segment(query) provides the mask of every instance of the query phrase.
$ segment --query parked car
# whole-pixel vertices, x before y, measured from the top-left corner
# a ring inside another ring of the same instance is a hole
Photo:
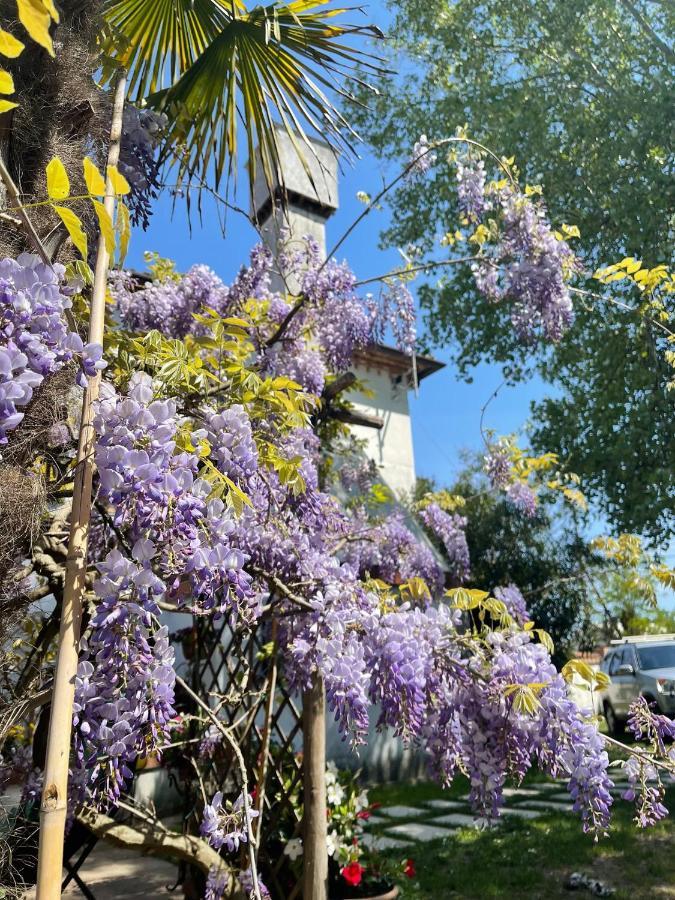
[[[610,733],[616,735],[624,730],[631,702],[640,696],[656,704],[657,710],[670,717],[675,716],[675,634],[627,637],[612,642],[599,668],[609,676],[610,684],[600,695],[600,702]]]

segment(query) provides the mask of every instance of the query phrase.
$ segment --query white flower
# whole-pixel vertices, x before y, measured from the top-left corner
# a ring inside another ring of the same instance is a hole
[[[367,791],[363,789],[357,796],[355,800],[356,811],[359,812],[365,809],[369,806],[368,795]]]
[[[284,853],[293,861],[303,854],[302,840],[299,838],[292,838],[285,844]]]
[[[330,805],[338,805],[343,802],[345,796],[345,792],[343,788],[338,782],[327,786],[327,800]]]
[[[328,833],[326,841],[326,847],[329,858],[333,856],[339,848],[340,844],[339,839],[337,832],[333,830]]]

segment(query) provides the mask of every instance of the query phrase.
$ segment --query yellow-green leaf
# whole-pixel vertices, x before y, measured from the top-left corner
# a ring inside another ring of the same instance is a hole
[[[115,166],[107,166],[107,173],[112,185],[114,193],[117,195],[125,195],[129,193],[131,189],[129,184],[125,177],[121,174]]]
[[[92,198],[92,202],[97,216],[101,232],[104,238],[106,249],[109,254],[113,254],[115,247],[115,234],[112,220],[103,203]]]
[[[0,114],[4,113],[14,108],[18,108],[18,104],[15,102],[0,99]]]
[[[83,229],[82,224],[78,216],[70,208],[52,205],[52,207],[62,221],[66,228],[73,243],[84,259],[87,259],[87,237]]]
[[[52,19],[49,8],[43,0],[17,0],[17,7],[19,20],[34,41],[47,50],[51,56],[55,56],[52,40],[49,31]]]
[[[8,95],[14,93],[14,84],[12,76],[10,73],[4,70],[0,69],[0,94]]]
[[[129,210],[123,202],[119,201],[117,207],[117,230],[119,237],[119,247],[118,266],[122,267],[127,254],[131,235],[131,226]]]
[[[105,196],[105,180],[96,166],[89,157],[85,157],[83,163],[84,177],[88,192],[94,196]]]
[[[0,28],[0,55],[10,58],[15,58],[19,56],[23,50],[25,46],[23,43],[8,32]]]
[[[50,200],[62,200],[68,197],[70,192],[70,185],[67,173],[61,161],[58,157],[54,157],[46,167],[47,189]]]

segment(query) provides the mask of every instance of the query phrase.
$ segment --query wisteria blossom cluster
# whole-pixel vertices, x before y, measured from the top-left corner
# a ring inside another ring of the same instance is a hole
[[[525,343],[533,343],[540,333],[546,340],[559,341],[573,322],[573,306],[567,282],[570,276],[579,269],[579,264],[564,237],[555,233],[548,219],[544,202],[536,199],[536,192],[523,193],[511,176],[487,182],[483,154],[471,148],[456,156],[456,175],[459,210],[476,229],[470,238],[480,250],[471,266],[476,286],[487,299],[495,303],[505,301],[510,304],[511,320],[517,337]],[[414,146],[412,170],[424,174],[436,163],[435,153],[426,151],[431,147],[424,134]]]
[[[537,495],[527,481],[517,477],[513,470],[510,456],[506,447],[497,445],[491,448],[484,458],[484,469],[493,488],[504,491],[508,499],[515,508],[529,518],[535,517],[537,510]]]
[[[520,780],[534,763],[556,778],[565,778],[586,830],[598,834],[608,828],[612,783],[607,772],[608,760],[602,737],[568,696],[565,683],[552,664],[546,648],[515,626],[471,638],[463,631],[461,613],[445,605],[403,606],[390,610],[387,601],[375,593],[358,588],[346,603],[345,594],[325,593],[314,601],[315,613],[289,626],[293,678],[302,685],[315,667],[325,679],[328,702],[342,728],[355,744],[366,740],[369,708],[376,703],[380,709],[379,726],[390,728],[409,742],[428,748],[433,769],[444,782],[450,782],[459,769],[468,773],[471,784],[471,801],[477,814],[488,819],[498,816],[503,803],[503,788],[508,777]],[[517,691],[531,691],[535,684],[539,692],[532,710],[517,705]]]
[[[437,160],[437,155],[429,141],[426,134],[422,134],[415,143],[413,148],[411,160],[409,164],[412,172],[418,174],[426,174],[435,164]]]
[[[248,822],[243,795],[238,796],[234,802],[224,801],[222,792],[216,792],[210,804],[206,804],[204,808],[200,833],[216,850],[224,847],[230,852],[234,852],[239,849],[240,844],[248,842],[251,822],[260,814],[249,806],[253,801],[249,798]]]
[[[518,339],[531,344],[540,332],[546,340],[559,341],[573,321],[573,306],[567,281],[578,265],[572,250],[563,238],[555,235],[543,204],[523,194],[516,185],[505,179],[485,185],[484,162],[471,156],[458,165],[458,194],[467,214],[486,231],[478,241],[480,248],[479,259],[471,265],[477,287],[492,302],[508,301],[511,305],[511,320]],[[498,234],[493,238],[483,223],[489,212],[498,223]],[[482,186],[482,200],[479,194]]]
[[[168,121],[166,116],[149,109],[140,109],[128,103],[124,107],[122,130],[122,137],[118,167],[132,188],[127,198],[133,223],[142,225],[144,229],[148,227],[150,214],[151,201],[159,195],[159,163],[157,157],[157,149],[161,135]]]
[[[665,763],[665,768],[669,770],[671,779],[675,777],[675,722],[662,714],[655,712],[644,697],[638,697],[630,706],[627,725],[636,740],[645,742],[648,749],[648,755],[630,757],[625,764],[625,770],[628,776],[629,786],[623,795],[624,799],[634,802],[636,806],[635,822],[641,827],[651,826],[668,815],[668,810],[664,804],[664,785],[658,769]]]
[[[97,430],[96,461],[100,480],[99,497],[114,508],[113,521],[115,526],[128,529],[132,542],[144,541],[160,548],[158,562],[164,577],[168,597],[189,598],[192,611],[246,614],[252,599],[251,578],[243,569],[245,556],[231,538],[237,526],[234,515],[218,497],[212,497],[212,485],[198,475],[199,458],[197,453],[175,452],[179,421],[174,400],[155,400],[150,375],[139,373],[132,377],[127,398],[113,394],[99,402],[95,424]],[[223,474],[236,481],[241,480],[242,473],[256,469],[256,453],[250,437],[250,425],[243,407],[232,407],[220,416],[205,414],[205,422],[211,426],[193,434],[194,439],[208,435],[212,442],[214,461]]]
[[[495,587],[494,594],[497,599],[503,602],[509,615],[521,626],[530,619],[525,600],[519,588],[513,584],[502,587]]]
[[[77,286],[69,287],[65,282],[65,268],[59,265],[47,266],[35,255],[23,254],[16,259],[0,259],[0,445],[7,443],[7,436],[23,419],[25,410],[44,379],[75,358],[81,359],[86,374],[93,374],[103,366],[101,347],[84,343],[80,336],[68,327],[65,315],[72,305],[70,296]]]
[[[163,745],[174,710],[174,652],[168,641],[168,628],[155,625],[159,609],[156,602],[165,595],[165,585],[154,573],[150,565],[156,549],[149,540],[139,539],[132,549],[132,560],[113,549],[98,566],[100,575],[94,586],[98,603],[88,639],[83,641],[77,675],[75,703],[75,783],[80,786],[82,796],[114,804],[133,775],[133,766],[138,756],[157,752]]]
[[[446,512],[437,503],[433,502],[422,508],[420,515],[427,528],[441,541],[450,564],[452,579],[458,583],[462,583],[468,579],[470,572],[470,563],[469,550],[465,532],[467,519],[459,515]]]

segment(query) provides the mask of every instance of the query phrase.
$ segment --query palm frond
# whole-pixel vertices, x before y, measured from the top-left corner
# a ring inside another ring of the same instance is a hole
[[[166,147],[177,166],[179,181],[213,181],[215,188],[236,172],[239,129],[243,129],[248,150],[250,183],[256,178],[257,146],[265,177],[270,185],[281,182],[276,130],[279,126],[289,135],[309,175],[305,154],[311,151],[307,133],[318,133],[336,152],[351,153],[356,135],[329,96],[330,91],[343,95],[356,65],[380,72],[376,56],[351,46],[350,39],[357,35],[382,36],[375,27],[334,23],[334,17],[355,11],[348,7],[319,9],[330,5],[324,0],[295,0],[286,4],[273,3],[247,10],[239,0],[109,0],[104,12],[112,34],[107,50],[109,56],[128,69],[133,100],[142,100],[168,115]]]

